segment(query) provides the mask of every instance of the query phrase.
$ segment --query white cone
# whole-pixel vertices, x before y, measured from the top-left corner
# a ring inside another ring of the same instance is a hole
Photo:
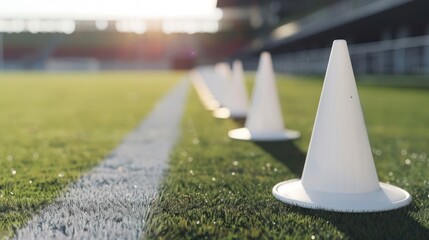
[[[276,87],[275,76],[272,63],[271,56],[268,52],[263,52],[261,55],[256,76],[255,85],[253,91],[253,95],[250,109],[247,116],[244,128],[237,129],[229,131],[228,136],[234,139],[261,141],[274,141],[291,140],[299,138],[300,136],[299,132],[285,129]]]
[[[222,107],[214,110],[213,115],[214,117],[218,118],[225,119],[230,117],[230,110],[229,106],[231,105],[231,101],[232,101],[230,92],[232,75],[231,69],[229,64],[225,62],[220,62],[222,63],[217,63],[214,68],[217,75],[219,85],[220,83],[221,85],[222,91],[221,102]]]
[[[219,89],[220,93],[220,97],[221,105],[226,107],[229,105],[230,99],[227,90],[229,86],[228,86],[231,80],[232,76],[231,68],[229,64],[225,62],[220,62],[222,63],[217,63],[214,68],[216,74],[215,77],[218,84]]]
[[[210,90],[205,81],[201,75],[198,70],[192,70],[189,75],[192,82],[201,101],[204,106],[207,110],[214,110],[218,108],[219,108],[220,104],[219,103],[216,99],[213,94]]]
[[[227,79],[225,92],[227,96],[226,97],[227,102],[225,107],[221,108],[215,110],[214,116],[220,118],[245,118],[247,114],[248,108],[248,99],[246,90],[244,82],[244,78],[243,67],[241,61],[237,60],[233,62],[232,79]],[[229,74],[228,71],[224,71],[223,76],[228,78]]]
[[[219,71],[212,67],[203,67],[198,69],[201,76],[205,84],[209,90],[212,96],[216,101],[218,106],[217,107],[225,106],[225,83],[224,79],[219,72]],[[211,109],[214,110],[216,109]]]
[[[232,117],[242,118],[246,117],[248,110],[248,98],[244,80],[244,74],[243,67],[241,61],[237,60],[233,62],[232,81],[230,94],[233,99],[229,105],[229,109]]]
[[[406,191],[391,185],[379,183],[371,151],[352,68],[346,42],[342,40],[335,40],[333,45],[328,65],[313,131],[301,181],[296,179],[277,184],[273,189],[274,196],[281,201],[298,206],[344,212],[364,212],[389,210],[405,206],[411,202],[411,197]]]

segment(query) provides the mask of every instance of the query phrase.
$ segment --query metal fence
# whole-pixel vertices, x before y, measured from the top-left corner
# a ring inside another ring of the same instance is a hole
[[[355,73],[372,74],[429,74],[429,35],[405,38],[360,44],[349,45],[349,50]],[[318,74],[325,72],[329,57],[330,52],[330,48],[324,48],[322,49],[316,49],[287,53],[278,53],[272,52],[273,60],[276,71],[291,73]],[[246,69],[253,70],[257,69],[258,59],[243,59],[244,65]]]

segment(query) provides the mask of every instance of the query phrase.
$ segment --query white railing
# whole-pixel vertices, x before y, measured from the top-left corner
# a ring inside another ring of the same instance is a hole
[[[429,74],[429,35],[405,38],[360,44],[349,45],[349,50],[355,73],[362,73],[387,74]],[[277,71],[291,73],[319,74],[325,72],[329,58],[330,48],[324,48],[322,49],[316,49],[287,53],[278,53],[272,52],[273,58],[274,66]],[[258,63],[256,59],[243,60],[247,69],[256,69]]]

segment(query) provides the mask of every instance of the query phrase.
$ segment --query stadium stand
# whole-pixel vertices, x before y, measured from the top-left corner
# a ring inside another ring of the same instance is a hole
[[[238,58],[242,60],[246,69],[255,69],[259,55],[263,51],[270,51],[274,60],[276,70],[293,73],[323,73],[326,66],[330,46],[333,40],[341,38],[348,41],[354,68],[357,73],[393,74],[429,74],[429,16],[427,12],[429,1],[425,0],[291,0],[269,0],[265,1],[247,0],[217,0],[217,7],[223,11],[222,18],[216,25],[202,23],[198,26],[215,27],[216,33],[203,33],[187,32],[168,33],[162,30],[163,22],[146,20],[123,23],[114,20],[108,21],[68,21],[59,23],[67,25],[67,31],[63,33],[53,32],[32,32],[31,26],[55,27],[52,22],[41,20],[35,23],[31,20],[9,19],[0,19],[0,68],[13,69],[45,69],[49,59],[92,59],[98,61],[100,69],[163,69],[167,68],[187,69],[199,64],[205,64],[223,61],[229,57],[230,61]],[[132,26],[134,32],[123,31],[125,26]],[[134,27],[143,27],[140,32]],[[22,30],[29,25],[27,31],[16,31]]]
[[[429,2],[422,0],[350,0],[348,1],[338,1],[297,19],[291,20],[272,29],[269,35],[256,39],[248,50],[236,56],[243,60],[247,68],[255,69],[260,51],[270,51],[273,55],[277,70],[293,73],[323,73],[326,67],[330,46],[333,40],[339,38],[346,39],[350,44],[349,48],[355,71],[359,73],[393,74],[429,74],[429,16],[426,11],[429,7]]]

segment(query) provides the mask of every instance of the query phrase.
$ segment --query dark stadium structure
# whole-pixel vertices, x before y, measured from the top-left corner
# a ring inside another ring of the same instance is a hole
[[[114,20],[106,22],[106,28],[102,30],[96,28],[97,23],[93,21],[76,21],[74,33],[54,33],[6,32],[0,33],[0,68],[9,69],[47,69],[62,68],[62,62],[78,69],[187,69],[199,64],[205,64],[240,58],[247,69],[255,69],[259,55],[264,50],[272,53],[276,69],[280,71],[294,73],[321,73],[325,70],[331,44],[334,39],[347,39],[355,71],[359,73],[406,74],[429,74],[429,1],[425,0],[295,0],[217,0],[217,7],[223,11],[217,33],[163,33],[160,29],[161,22],[147,20],[148,30],[142,34],[116,31]]]
[[[260,51],[268,51],[272,53],[277,70],[294,73],[324,73],[332,41],[336,39],[347,39],[355,71],[359,73],[390,74],[429,74],[429,1],[421,0],[351,0],[349,1],[333,1],[317,10],[294,19],[287,20],[272,29],[269,33],[256,38],[248,49],[235,56],[244,60],[249,68],[255,68]]]

